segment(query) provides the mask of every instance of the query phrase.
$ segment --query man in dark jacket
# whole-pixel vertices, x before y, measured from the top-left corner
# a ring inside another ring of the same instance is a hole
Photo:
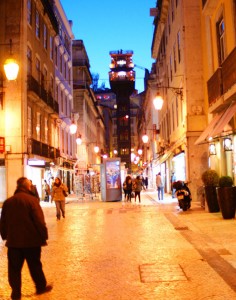
[[[3,204],[0,222],[0,233],[3,240],[6,240],[6,245],[8,248],[8,275],[9,283],[12,289],[11,299],[21,299],[21,271],[23,266],[24,260],[26,260],[30,271],[31,276],[36,286],[36,294],[41,294],[48,292],[52,289],[52,285],[47,285],[45,276],[42,269],[41,256],[41,246],[47,245],[48,234],[42,209],[31,192],[31,182],[26,177],[22,177],[17,180],[17,188],[13,196],[7,199]]]

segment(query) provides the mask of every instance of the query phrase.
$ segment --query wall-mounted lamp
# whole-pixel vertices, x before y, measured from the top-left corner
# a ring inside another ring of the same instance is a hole
[[[232,151],[232,139],[230,138],[225,138],[224,137],[223,142],[224,151]]]
[[[211,143],[209,146],[209,154],[212,155],[216,155],[216,147],[214,143]]]
[[[15,59],[11,58],[7,58],[4,64],[4,68],[5,74],[8,80],[16,80],[16,79],[18,75],[19,70],[19,66]],[[12,55],[12,41],[10,38],[9,43],[0,44],[0,46],[9,46],[10,48],[10,55]]]
[[[97,145],[94,147],[94,152],[97,153],[98,153],[100,149],[99,148]]]
[[[156,110],[161,110],[164,102],[163,98],[160,95],[158,91],[157,94],[155,98],[153,99],[153,103]],[[179,88],[168,86],[159,86],[158,84],[158,89],[162,88],[166,89],[170,89],[174,92],[173,93],[180,97],[181,100],[183,100],[183,88]]]
[[[143,151],[142,149],[138,149],[138,154],[141,155],[142,155]]]
[[[72,118],[72,121],[70,125],[70,134],[75,134],[77,131],[77,125],[75,123],[74,118]],[[66,119],[70,119],[70,117],[66,117],[68,116],[64,117],[60,117],[56,119],[55,120],[57,124],[61,124],[62,122],[62,120]]]
[[[164,102],[163,98],[159,95],[159,92],[153,100],[154,108],[157,110],[161,110]]]
[[[147,134],[145,133],[142,137],[143,144],[144,142],[145,144],[148,143],[149,138]]]
[[[160,130],[154,128],[152,129],[145,129],[145,133],[142,137],[142,140],[144,144],[148,143],[149,137],[146,132],[148,130],[152,130],[153,131],[153,135],[159,134],[160,132]]]
[[[77,136],[76,141],[77,145],[81,145],[82,143],[82,138],[81,134],[78,134],[78,138]]]

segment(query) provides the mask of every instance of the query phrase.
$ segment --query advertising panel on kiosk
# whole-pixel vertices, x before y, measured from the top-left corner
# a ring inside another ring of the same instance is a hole
[[[121,165],[120,158],[106,158],[108,159],[104,159],[104,169],[103,167],[104,176],[100,177],[105,181],[103,182],[102,183],[103,188],[102,199],[104,201],[121,201],[122,199],[121,178]]]

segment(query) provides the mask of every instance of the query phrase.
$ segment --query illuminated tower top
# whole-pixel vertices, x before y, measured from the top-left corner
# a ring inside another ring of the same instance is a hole
[[[134,64],[132,60],[133,52],[133,51],[126,50],[128,51],[121,50],[117,50],[119,51],[110,51],[109,53],[111,57],[111,62],[110,67],[109,78],[110,82],[119,81],[135,81],[135,71],[133,70],[134,66]]]

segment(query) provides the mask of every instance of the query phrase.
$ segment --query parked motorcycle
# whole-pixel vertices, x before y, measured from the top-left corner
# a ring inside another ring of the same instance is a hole
[[[173,183],[173,186],[176,190],[175,194],[178,200],[179,206],[183,211],[187,211],[191,206],[191,193],[186,183],[182,181],[177,181]]]

